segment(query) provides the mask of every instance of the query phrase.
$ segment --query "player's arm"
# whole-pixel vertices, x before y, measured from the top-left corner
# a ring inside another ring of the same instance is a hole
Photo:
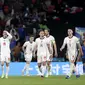
[[[10,41],[12,39],[12,35],[7,31],[4,31],[7,33],[8,37],[7,37]]]
[[[78,62],[81,56],[82,54],[83,56],[83,53],[81,45],[79,39],[76,39],[78,50],[79,52],[77,60]]]
[[[66,39],[65,37],[63,44],[60,49],[61,52],[65,47],[66,45]]]
[[[57,47],[55,39],[53,38],[52,42],[53,44],[55,54],[56,58],[58,55],[57,51]]]
[[[34,54],[36,54],[38,45],[37,44],[37,40],[36,38],[33,50],[33,57],[37,56]]]
[[[26,46],[27,46],[26,42],[25,42],[22,47],[23,52],[25,52]]]
[[[48,49],[49,53],[53,55],[50,45],[50,44],[47,40],[46,42]]]

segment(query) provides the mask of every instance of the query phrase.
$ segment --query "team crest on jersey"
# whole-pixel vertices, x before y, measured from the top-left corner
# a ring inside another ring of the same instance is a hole
[[[6,44],[4,41],[3,43],[4,47]]]

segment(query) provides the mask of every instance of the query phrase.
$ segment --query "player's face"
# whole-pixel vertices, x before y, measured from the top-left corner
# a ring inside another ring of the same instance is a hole
[[[6,32],[3,32],[3,38],[7,38],[7,36]]]
[[[31,43],[32,42],[34,41],[34,37],[30,37],[29,39]]]
[[[42,31],[39,33],[40,37],[44,37],[44,31]]]
[[[73,32],[70,28],[68,31],[68,36],[70,36],[74,33]]]
[[[49,33],[48,30],[44,30],[46,37]]]

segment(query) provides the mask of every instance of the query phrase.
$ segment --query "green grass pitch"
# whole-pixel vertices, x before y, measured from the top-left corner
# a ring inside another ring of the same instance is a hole
[[[26,76],[11,76],[7,79],[3,78],[5,79],[1,79],[0,77],[0,85],[85,85],[85,76],[82,76],[79,78],[77,80],[75,76],[73,76],[69,79],[65,79],[65,76],[50,76],[47,78],[42,78],[38,76],[28,76],[30,77]]]

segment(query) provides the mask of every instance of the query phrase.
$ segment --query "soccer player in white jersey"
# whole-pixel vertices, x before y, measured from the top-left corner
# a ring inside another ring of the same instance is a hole
[[[51,53],[50,48],[50,47],[49,43],[44,35],[44,30],[40,29],[39,31],[39,35],[40,37],[35,40],[37,53],[37,61],[39,70],[41,73],[41,77],[44,77],[45,76],[46,68],[47,54],[48,56],[50,51]],[[49,48],[49,53],[48,51]]]
[[[49,29],[45,29],[45,31],[44,29],[45,35],[47,39],[47,41],[49,41],[50,46],[52,53],[51,55],[50,53],[50,57],[48,54],[47,59],[47,71],[48,69],[46,77],[48,77],[48,75],[51,75],[51,62],[53,57],[53,53],[56,53],[55,54],[56,58],[58,56],[57,52],[57,48],[55,38],[51,35],[50,34],[50,30]],[[54,51],[54,52],[53,52],[53,51]]]
[[[10,42],[12,38],[12,35],[7,31],[3,31],[3,37],[0,38],[0,50],[1,48],[0,52],[1,50],[0,54],[1,52],[0,58],[1,64],[2,74],[1,78],[5,78],[3,77],[8,78],[9,67],[10,59]],[[4,73],[4,64],[6,61],[6,76]]]
[[[25,58],[26,64],[23,69],[22,71],[22,75],[24,75],[25,70],[26,71],[26,75],[29,76],[30,76],[29,71],[30,61],[31,63],[32,58],[34,55],[34,46],[35,48],[34,36],[31,35],[29,38],[29,41],[26,41],[23,46],[22,49],[23,49]]]
[[[80,53],[81,47],[79,40],[76,36],[73,36],[73,32],[72,29],[68,29],[68,35],[69,36],[65,37],[62,47],[60,49],[61,52],[65,47],[66,44],[67,46],[67,53],[68,59],[70,63],[70,72],[66,77],[66,79],[69,79],[71,76],[73,71],[75,70],[76,74],[76,77],[79,78],[80,76],[79,74],[78,76],[78,71],[77,71],[75,62],[76,62],[77,57],[78,53],[78,48]]]

